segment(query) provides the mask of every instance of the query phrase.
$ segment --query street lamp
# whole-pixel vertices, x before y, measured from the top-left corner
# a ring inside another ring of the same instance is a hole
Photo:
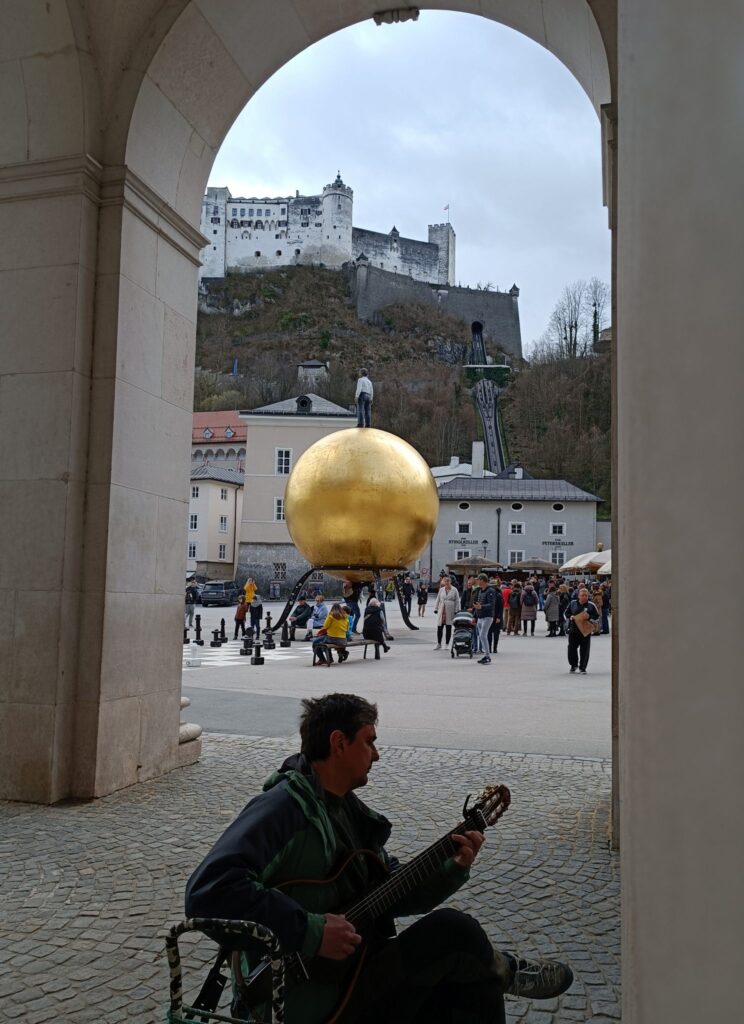
[[[484,539],[482,542],[483,548],[483,556],[485,560],[487,557],[488,540]]]

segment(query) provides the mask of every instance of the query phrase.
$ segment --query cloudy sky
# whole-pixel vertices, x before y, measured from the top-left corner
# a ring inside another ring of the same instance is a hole
[[[233,126],[218,155],[209,182],[245,196],[316,194],[340,172],[354,190],[354,225],[387,233],[394,224],[404,236],[426,240],[428,224],[446,220],[445,205],[457,236],[457,279],[463,286],[489,282],[503,290],[518,284],[524,348],[541,335],[564,284],[595,275],[609,282],[610,237],[601,197],[600,126],[591,104],[576,80],[549,52],[517,33],[482,17],[423,10],[419,22],[377,27],[370,21],[338,33],[314,45],[275,74],[253,98]]]

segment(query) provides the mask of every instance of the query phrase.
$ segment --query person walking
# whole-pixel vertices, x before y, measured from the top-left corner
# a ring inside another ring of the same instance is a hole
[[[357,381],[355,399],[357,410],[357,427],[371,427],[371,408],[374,392],[373,385],[368,375],[368,370],[364,367],[359,370],[360,375]]]
[[[602,615],[604,602],[603,595],[600,585],[597,583],[593,585],[591,590],[590,599],[600,613],[600,620]],[[601,632],[601,621],[598,621],[595,626],[595,635],[599,635]]]
[[[422,618],[425,614],[426,607],[428,600],[428,588],[426,583],[423,581],[418,584],[417,593],[418,616]]]
[[[507,628],[507,634],[519,635],[520,631],[522,590],[520,581],[516,580],[512,584],[509,599],[509,612]]]
[[[562,582],[558,587],[559,605],[559,636],[566,636],[566,624],[565,615],[571,600],[568,585]]]
[[[185,603],[184,626],[190,629],[193,627],[194,614],[198,596],[198,590],[191,581],[185,590]]]
[[[523,631],[523,635],[527,637],[527,628],[529,622],[531,629],[531,636],[534,636],[538,607],[538,598],[533,586],[531,583],[527,583],[521,597],[521,618]]]
[[[602,625],[601,630],[602,634],[610,634],[609,617],[611,610],[611,588],[609,583],[603,582],[601,586],[603,601],[601,609],[601,613]]]
[[[560,601],[559,596],[554,584],[551,581],[544,599],[544,611],[548,629],[547,637],[555,637],[557,633],[560,615]]]
[[[255,591],[253,599],[249,606],[250,624],[252,630],[255,638],[259,639],[261,621],[263,617],[263,607],[260,595]]]
[[[477,623],[480,650],[484,656],[478,660],[478,664],[491,664],[489,648],[488,634],[494,618],[495,600],[495,590],[489,583],[487,573],[481,573],[478,578],[480,586],[478,596],[473,608]]]
[[[234,620],[235,624],[234,633],[234,640],[238,640],[238,632],[240,631],[241,636],[245,636],[246,631],[245,622],[249,607],[246,602],[244,596],[241,597],[235,611]]]
[[[504,613],[504,600],[500,583],[498,577],[491,577],[490,584],[494,590],[494,617],[489,631],[488,638],[489,644],[487,649],[492,653],[497,653]]]
[[[437,619],[437,643],[434,650],[442,650],[442,639],[445,635],[445,646],[449,645],[451,639],[453,619],[460,607],[459,593],[453,585],[450,576],[443,576],[442,584],[438,592],[435,607],[435,612]]]
[[[407,615],[410,617],[412,606],[412,601],[414,593],[414,587],[410,576],[406,576],[402,584],[402,591]]]
[[[587,587],[582,587],[578,590],[576,599],[571,601],[566,611],[565,618],[568,629],[568,659],[571,673],[576,672],[577,668],[581,674],[586,674],[590,653],[591,633],[593,629],[593,624],[599,620],[599,612],[595,605],[589,599],[589,592]]]

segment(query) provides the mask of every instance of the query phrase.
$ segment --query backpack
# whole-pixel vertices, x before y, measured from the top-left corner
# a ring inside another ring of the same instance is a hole
[[[524,595],[523,600],[523,604],[532,607],[538,603],[538,599],[536,594],[532,591],[527,591]]]
[[[517,590],[513,590],[509,597],[509,608],[517,610],[520,606],[520,594],[521,592]]]

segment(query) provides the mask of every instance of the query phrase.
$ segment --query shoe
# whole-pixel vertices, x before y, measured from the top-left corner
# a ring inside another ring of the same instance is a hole
[[[531,960],[505,952],[503,953],[512,963],[514,972],[511,982],[504,992],[515,996],[534,999],[545,999],[557,997],[566,991],[573,982],[573,972],[569,966],[557,960]]]
[[[570,667],[570,672],[572,673],[574,673],[578,670],[574,667]]]
[[[442,645],[441,644],[437,644],[434,648],[434,650],[440,650],[442,649]]]
[[[385,653],[388,653],[389,652],[391,648],[387,645],[383,644],[383,649]]]
[[[492,659],[488,656],[486,656],[478,660],[478,664],[490,664]]]
[[[580,674],[587,674],[587,670],[585,669],[581,669],[579,670]]]

